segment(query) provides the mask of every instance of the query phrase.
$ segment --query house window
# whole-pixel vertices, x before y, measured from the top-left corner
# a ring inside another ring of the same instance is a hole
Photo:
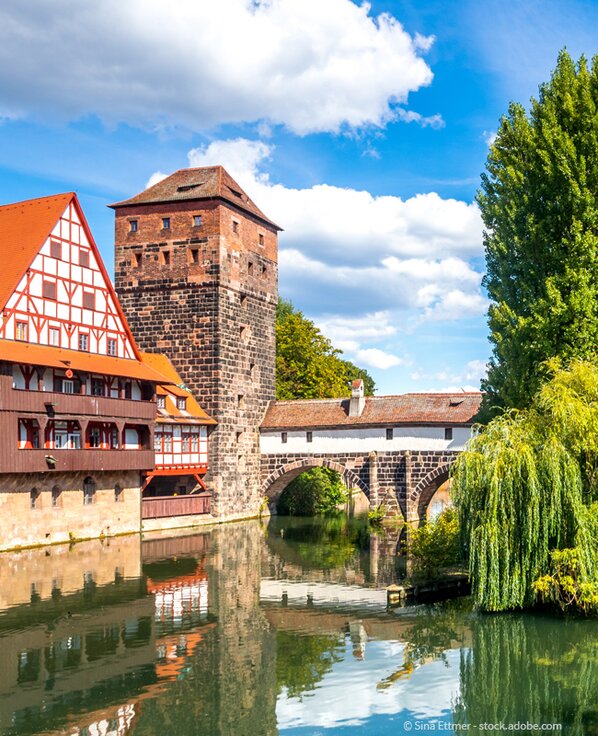
[[[202,225],[202,216],[200,215],[194,215],[193,218],[193,223],[195,227],[201,227]]]
[[[119,433],[117,428],[113,427],[110,433],[110,445],[111,449],[118,449],[119,445]]]
[[[95,310],[95,293],[92,291],[83,290],[83,309]]]
[[[27,326],[28,328],[27,322],[17,321],[16,326],[15,332],[16,340],[27,341]]]
[[[170,255],[170,251],[166,250],[161,252],[162,265],[169,267],[171,262]]]
[[[127,399],[131,399],[132,397],[132,385],[129,381],[124,384],[124,398]]]
[[[124,501],[124,493],[123,488],[119,485],[117,484],[114,489],[114,499],[116,503],[119,503]]]
[[[282,432],[281,435],[281,442],[284,444],[286,444],[288,439],[288,433],[286,432]]]
[[[169,217],[164,217],[166,218],[162,218],[162,228],[165,229],[170,229],[171,222]]]
[[[232,220],[232,227],[233,233],[238,234],[239,232],[239,222],[235,220]]]
[[[172,435],[168,433],[167,433],[163,435],[164,439],[164,452],[167,453],[171,453],[172,451]]]
[[[57,241],[51,241],[50,245],[50,249],[51,257],[56,259],[61,260],[62,256],[62,244]]]
[[[393,438],[393,428],[387,428],[386,431],[386,440],[392,440]]]
[[[265,246],[264,245],[264,235],[260,233],[258,236],[258,242],[261,247]]]
[[[450,427],[444,429],[444,439],[447,440],[452,440],[453,438],[453,429],[454,428]]]
[[[177,408],[182,411],[186,411],[186,398],[184,397],[177,397]]]
[[[190,250],[190,263],[197,265],[199,262],[199,250],[195,248]]]
[[[113,338],[108,338],[107,341],[107,354],[110,356],[116,356],[117,354],[117,340]]]
[[[309,444],[310,443],[313,441],[313,432],[311,431],[307,431],[306,434],[306,440]]]
[[[157,408],[160,409],[165,409],[166,407],[166,397],[164,396],[158,396],[157,399]]]
[[[37,509],[41,508],[41,492],[37,488],[33,488],[30,492],[30,505],[31,509]]]
[[[49,345],[54,346],[59,346],[60,342],[60,332],[59,328],[55,328],[49,327],[48,338]]]
[[[85,351],[85,352],[89,351],[89,335],[86,333],[79,333],[79,350],[81,351]]]
[[[95,497],[95,493],[96,489],[94,480],[89,476],[84,479],[83,486],[83,501],[84,505],[90,505],[94,503]]]
[[[43,280],[43,298],[52,300],[56,300],[57,296],[57,287],[55,281]]]
[[[90,263],[89,251],[81,248],[79,250],[79,264],[80,266],[88,268]]]
[[[88,434],[88,444],[90,448],[99,448],[101,445],[101,431],[99,427],[90,427]]]
[[[130,232],[137,232],[138,230],[138,220],[130,220],[129,223],[130,228]]]
[[[154,435],[154,451],[157,452],[161,452],[162,450],[162,434],[161,434],[157,432]]]
[[[92,378],[91,383],[91,391],[92,395],[97,396],[105,396],[105,385],[103,379]]]
[[[62,505],[61,490],[58,486],[54,486],[51,491],[51,499],[52,507],[57,508]]]
[[[62,392],[68,394],[74,394],[74,389],[75,387],[74,380],[70,379],[62,379]]]

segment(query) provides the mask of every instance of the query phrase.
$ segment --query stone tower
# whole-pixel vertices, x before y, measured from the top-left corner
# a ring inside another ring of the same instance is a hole
[[[259,426],[269,401],[275,398],[275,317],[277,298],[277,235],[280,228],[269,220],[221,166],[180,170],[130,199],[111,205],[115,212],[115,279],[117,292],[139,346],[146,351],[165,352],[202,406],[218,423],[209,439],[209,475],[205,477],[213,496],[213,513],[224,519],[256,514],[260,503]]]

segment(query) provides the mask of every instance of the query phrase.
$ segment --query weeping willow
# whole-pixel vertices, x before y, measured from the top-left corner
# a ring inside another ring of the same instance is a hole
[[[574,547],[579,557],[579,575],[581,581],[593,581],[596,576],[596,542],[592,535],[588,508],[596,493],[596,469],[598,453],[598,369],[586,362],[577,361],[564,370],[554,363],[548,365],[553,377],[538,393],[532,407],[524,412],[511,411],[493,420],[472,439],[466,452],[461,454],[454,468],[452,492],[468,552],[472,591],[478,606],[484,610],[497,611],[527,607],[535,601],[533,582],[550,571],[551,551]]]

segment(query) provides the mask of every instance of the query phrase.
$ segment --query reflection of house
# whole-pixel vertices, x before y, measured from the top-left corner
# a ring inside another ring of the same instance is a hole
[[[143,495],[142,516],[145,521],[144,530],[150,528],[151,522],[146,520],[171,518],[170,526],[176,526],[178,517],[210,513],[210,497],[203,479],[208,467],[208,432],[215,423],[198,404],[166,356],[159,354],[142,353],[142,359],[145,364],[164,375],[171,383],[159,385],[157,389],[157,412],[154,438],[155,468],[146,475]],[[183,525],[190,524],[188,518]]]
[[[140,471],[153,469],[153,433],[155,384],[168,381],[142,361],[75,194],[68,193],[0,207],[0,242],[3,260],[0,289],[0,502],[2,509],[2,547],[66,541],[74,537],[88,537],[135,531],[140,529]]]

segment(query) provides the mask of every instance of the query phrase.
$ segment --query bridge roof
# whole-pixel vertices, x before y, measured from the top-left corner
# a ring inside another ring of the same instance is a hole
[[[261,430],[346,427],[355,426],[439,425],[448,426],[460,425],[469,426],[473,423],[481,403],[481,393],[477,392],[461,393],[411,393],[393,396],[382,396],[366,397],[364,410],[360,416],[349,417],[349,399],[300,400],[271,402],[261,426]]]

